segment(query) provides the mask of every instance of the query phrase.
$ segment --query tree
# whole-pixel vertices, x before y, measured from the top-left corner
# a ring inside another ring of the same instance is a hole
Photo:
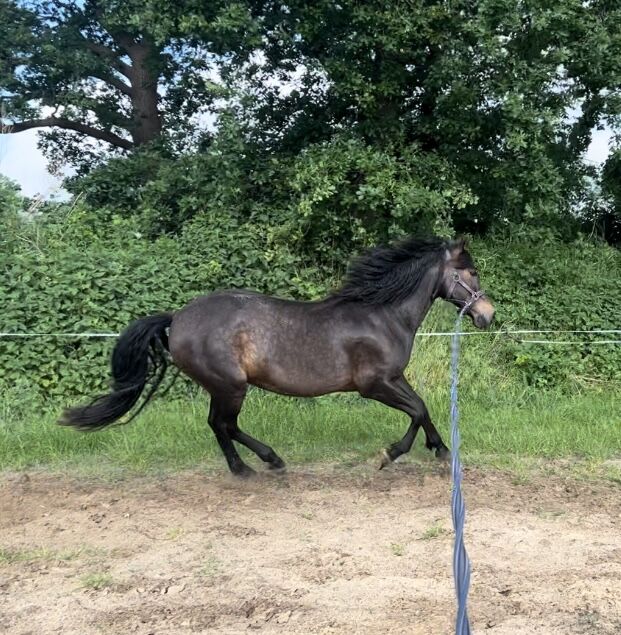
[[[621,4],[607,0],[568,0],[560,4],[542,0],[480,0],[412,0],[387,3],[321,0],[312,3],[296,1],[258,3],[266,40],[264,64],[250,67],[246,79],[253,87],[253,98],[246,101],[246,122],[256,142],[273,151],[296,154],[311,141],[324,141],[349,129],[372,146],[400,148],[415,144],[423,153],[448,160],[461,181],[470,188],[478,201],[455,216],[459,229],[483,229],[495,220],[553,219],[568,212],[572,201],[579,195],[589,172],[582,160],[594,127],[605,121],[618,131],[621,121]],[[288,80],[292,89],[287,91],[265,79],[275,75]]]
[[[216,99],[222,95],[222,87],[217,81],[218,66],[222,58],[243,58],[255,43],[256,36],[253,21],[244,5],[221,0],[206,4],[193,0],[170,3],[160,0],[87,0],[83,3],[61,0],[22,2],[15,0],[0,0],[0,97],[3,107],[1,133],[12,133],[34,128],[48,130],[42,137],[49,158],[55,162],[67,161],[78,166],[91,162],[101,151],[85,153],[84,138],[102,142],[106,150],[126,151],[159,141],[183,146],[193,143],[202,116],[210,112]]]
[[[611,244],[621,246],[621,149],[617,148],[610,155],[602,169],[601,182],[601,195],[597,200],[598,205],[593,206],[586,220],[590,222],[599,235]]]

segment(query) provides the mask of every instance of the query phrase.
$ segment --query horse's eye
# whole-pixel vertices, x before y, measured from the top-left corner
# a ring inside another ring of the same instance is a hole
[[[469,272],[472,277],[478,277],[478,271],[474,269],[473,269],[469,271]]]

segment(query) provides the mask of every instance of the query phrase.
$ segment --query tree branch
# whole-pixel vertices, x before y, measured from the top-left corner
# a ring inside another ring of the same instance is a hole
[[[57,127],[76,131],[87,136],[95,138],[106,142],[118,147],[128,150],[134,148],[134,143],[115,134],[109,131],[98,129],[87,124],[53,116],[47,118],[37,119],[11,124],[5,124],[0,121],[0,134],[9,134],[16,133],[30,129],[45,127]]]
[[[108,60],[112,66],[130,80],[132,71],[132,66],[119,59],[119,57],[122,53],[102,44],[94,42],[84,37],[83,42],[86,49]]]
[[[127,96],[132,97],[133,93],[133,88],[121,80],[113,76],[106,73],[102,73],[92,72],[91,76],[106,83],[115,88]]]

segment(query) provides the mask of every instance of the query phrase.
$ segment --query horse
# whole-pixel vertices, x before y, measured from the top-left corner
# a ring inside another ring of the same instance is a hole
[[[496,310],[480,287],[479,275],[463,240],[409,237],[403,241],[370,249],[349,265],[343,285],[318,301],[297,301],[273,297],[246,290],[224,290],[197,297],[177,312],[156,314],[133,321],[118,339],[111,357],[112,393],[95,398],[90,404],[66,409],[58,423],[88,431],[100,429],[120,419],[135,406],[148,383],[149,389],[135,416],[150,399],[165,375],[169,357],[177,368],[203,387],[210,395],[208,422],[233,474],[246,477],[254,472],[240,457],[233,442],[241,443],[255,453],[270,469],[283,470],[286,465],[273,449],[240,429],[238,419],[249,385],[288,396],[311,397],[336,392],[357,391],[362,397],[375,400],[407,414],[411,423],[402,439],[383,450],[380,470],[411,449],[419,427],[425,431],[426,447],[442,460],[451,456],[434,425],[424,402],[403,376],[411,355],[415,334],[435,299],[442,298],[470,317],[475,327],[482,329],[490,326]]]

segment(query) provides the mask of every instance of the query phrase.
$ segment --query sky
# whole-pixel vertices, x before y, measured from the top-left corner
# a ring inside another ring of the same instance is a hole
[[[33,129],[21,133],[0,135],[0,173],[10,178],[21,186],[22,192],[29,197],[40,195],[47,199],[61,190],[60,180],[50,174],[46,168],[46,161],[41,152],[37,147],[37,131]]]
[[[62,196],[63,192],[60,181],[47,171],[45,158],[37,147],[37,130],[29,130],[20,133],[7,135],[0,135],[0,173],[17,182],[25,195],[31,197],[39,195],[46,199],[56,196]],[[586,155],[586,160],[598,163],[602,162],[608,157],[611,134],[610,130],[594,131],[593,139]]]

